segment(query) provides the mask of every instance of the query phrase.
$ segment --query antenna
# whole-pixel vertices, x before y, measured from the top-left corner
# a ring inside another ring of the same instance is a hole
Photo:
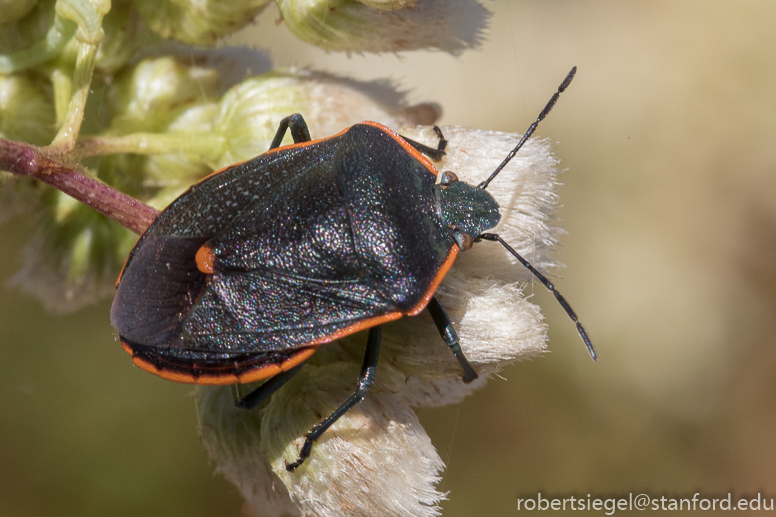
[[[532,136],[539,124],[550,112],[556,103],[561,93],[565,91],[573,79],[578,68],[575,65],[570,71],[537,118],[530,126],[516,146],[507,156],[503,161],[487,179],[478,185],[478,188],[486,189],[489,184],[516,154],[528,139]]]
[[[579,320],[576,314],[566,300],[548,279],[518,253],[497,234],[487,233],[483,233],[477,238],[498,242],[511,254],[519,261],[549,290],[550,290],[571,319],[576,325],[577,329],[585,344],[593,360],[597,360],[597,354],[589,337],[585,329]]]

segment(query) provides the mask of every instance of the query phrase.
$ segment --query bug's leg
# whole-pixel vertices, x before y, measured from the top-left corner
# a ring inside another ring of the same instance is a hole
[[[374,380],[381,339],[381,326],[371,327],[369,332],[365,354],[356,391],[339,407],[333,413],[320,423],[313,426],[306,436],[297,461],[286,465],[286,470],[292,472],[298,467],[310,456],[313,443],[335,422],[349,410],[364,399],[369,388]]]
[[[439,142],[436,149],[402,136],[403,139],[414,148],[420,152],[428,156],[435,161],[439,161],[445,154],[445,150],[448,142],[444,137],[439,127],[434,124],[433,129],[439,138]]]
[[[429,301],[427,308],[433,319],[442,338],[446,344],[451,350],[462,367],[464,372],[463,381],[467,383],[471,382],[476,379],[478,375],[464,355],[461,349],[458,336],[447,314],[435,295]]]
[[[274,393],[293,377],[301,368],[303,364],[300,365],[279,374],[269,379],[260,386],[245,396],[242,396],[239,384],[232,385],[235,399],[235,405],[240,408],[247,409],[251,409],[255,407]]]
[[[286,131],[290,129],[294,143],[306,142],[311,140],[308,128],[301,114],[293,114],[281,120],[276,134],[270,146],[270,150],[279,147],[285,135]]]

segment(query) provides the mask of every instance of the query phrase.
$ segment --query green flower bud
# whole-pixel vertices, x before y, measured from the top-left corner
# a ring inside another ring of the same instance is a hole
[[[30,7],[29,11],[15,20],[14,23],[5,24],[0,31],[0,52],[7,54],[26,49],[45,38],[54,18],[54,0],[34,1],[0,0],[12,10],[18,6]]]
[[[23,18],[38,4],[39,0],[0,0],[0,27],[14,22]]]
[[[367,120],[376,120],[390,127],[396,128],[406,124],[433,123],[439,112],[428,104],[408,109],[403,106],[402,97],[389,87],[373,83],[360,83],[331,76],[326,74],[304,71],[273,72],[248,79],[228,91],[222,100],[220,113],[214,124],[214,132],[224,138],[226,143],[224,153],[213,165],[216,169],[251,158],[259,154],[266,152],[277,131],[280,120],[296,112],[303,115],[313,138],[320,138],[334,135],[352,124]],[[283,145],[293,142],[288,135]]]
[[[95,65],[96,69],[103,73],[114,73],[124,66],[129,59],[137,50],[141,42],[148,46],[149,40],[153,41],[150,32],[144,31],[138,15],[130,3],[113,0],[110,11],[104,16],[102,26],[105,32],[105,37],[98,48]]]
[[[438,49],[456,55],[469,48],[478,47],[490,13],[476,0],[428,0],[418,3],[396,0],[320,0],[276,0],[286,25],[301,40],[328,50],[343,51],[393,52],[422,49]],[[400,9],[411,4],[412,9]]]
[[[135,7],[152,30],[163,38],[198,45],[214,45],[219,38],[240,29],[252,21],[257,14],[271,1],[268,0],[135,0]]]
[[[191,106],[208,102],[217,98],[222,90],[220,72],[214,67],[203,66],[201,62],[192,64],[190,59],[168,55],[144,59],[133,68],[120,72],[108,96],[109,105],[114,115],[111,125],[111,133],[124,134],[141,131],[148,132],[164,131],[166,127]]]
[[[39,81],[19,73],[12,75],[0,75],[0,138],[22,141],[38,145],[45,145],[49,143],[55,134],[54,106],[52,101],[46,93],[44,85]]]

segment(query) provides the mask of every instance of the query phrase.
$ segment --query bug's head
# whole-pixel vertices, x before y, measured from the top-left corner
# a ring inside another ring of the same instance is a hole
[[[482,233],[496,226],[501,217],[498,211],[498,205],[492,197],[486,190],[489,184],[513,158],[527,140],[532,136],[538,125],[552,109],[560,96],[566,89],[574,78],[577,68],[573,67],[537,118],[531,125],[515,147],[487,179],[475,187],[460,181],[454,173],[450,172],[443,173],[440,183],[435,186],[441,219],[452,229],[456,241],[461,250],[468,250],[474,241],[481,237]]]
[[[498,210],[500,206],[487,191],[458,180],[458,176],[451,172],[444,172],[439,184],[435,186],[436,196],[441,218],[451,229],[458,245],[461,250],[468,250],[481,233],[496,226],[501,217]]]

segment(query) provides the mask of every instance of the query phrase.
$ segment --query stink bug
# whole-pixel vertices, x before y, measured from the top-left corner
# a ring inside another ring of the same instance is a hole
[[[268,153],[216,172],[193,186],[158,215],[131,252],[119,279],[110,317],[124,347],[138,367],[172,381],[204,384],[236,384],[266,380],[258,389],[236,400],[239,407],[252,408],[292,377],[320,345],[368,328],[366,351],[357,389],[340,407],[308,433],[297,460],[286,467],[291,472],[310,455],[313,442],[342,415],[363,399],[375,376],[383,323],[428,310],[441,336],[461,365],[465,383],[478,377],[461,350],[457,333],[434,292],[459,253],[482,240],[498,241],[553,292],[578,329],[594,360],[595,354],[591,341],[567,302],[541,273],[494,233],[485,233],[500,221],[499,206],[485,189],[528,139],[574,77],[574,67],[514,149],[488,179],[474,188],[447,171],[439,175],[429,159],[441,159],[447,143],[438,127],[439,144],[435,149],[405,138],[374,122],[359,123],[332,137],[312,141],[302,116],[293,114],[282,121]],[[280,143],[289,129],[295,143],[281,148]]]

